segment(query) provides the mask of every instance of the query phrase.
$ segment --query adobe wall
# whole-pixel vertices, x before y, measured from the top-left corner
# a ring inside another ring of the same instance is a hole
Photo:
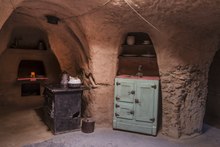
[[[137,0],[127,1],[122,0],[102,1],[90,1],[72,2],[68,0],[64,3],[58,0],[55,1],[49,0],[45,3],[41,2],[29,3],[19,3],[23,0],[14,0],[14,6],[28,6],[34,9],[23,9],[22,12],[27,13],[31,13],[38,20],[40,27],[48,31],[48,37],[52,48],[62,68],[66,70],[73,75],[77,75],[77,71],[81,71],[83,69],[85,73],[92,74],[98,87],[86,92],[84,98],[88,103],[86,115],[92,115],[99,126],[111,126],[113,113],[113,85],[117,70],[117,66],[119,50],[127,32],[144,32],[149,34],[153,42],[156,51],[161,81],[162,99],[162,133],[169,136],[176,137],[187,135],[193,135],[201,132],[206,103],[207,91],[208,70],[213,57],[217,48],[220,22],[218,21],[219,7],[219,1],[206,2],[199,0],[190,2],[186,0],[181,2],[173,1],[141,1]],[[46,9],[49,3],[51,12],[63,18],[68,18],[61,21],[59,25],[55,26],[45,23],[44,12],[36,14],[35,7],[38,6],[42,9]],[[4,15],[0,15],[0,26],[2,26],[10,14],[12,8],[10,4],[3,0],[4,5],[4,9],[0,9]],[[74,32],[83,44],[81,47],[74,37]],[[89,80],[85,77],[84,80]]]

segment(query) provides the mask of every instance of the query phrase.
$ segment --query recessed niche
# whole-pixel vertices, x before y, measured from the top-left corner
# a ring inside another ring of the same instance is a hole
[[[28,83],[22,83],[21,86],[21,96],[32,96],[37,95],[35,96],[40,95],[41,91],[40,93],[40,83],[34,82],[30,82]]]
[[[31,77],[31,73],[33,73],[34,72],[36,77],[46,77],[46,74],[44,64],[42,61],[34,60],[21,60],[21,61],[18,68],[18,78],[26,78]]]
[[[48,48],[49,44],[48,45],[48,40],[46,32],[43,31],[38,28],[31,27],[27,26],[22,26],[24,27],[18,27],[14,28],[11,34],[9,43],[8,44],[8,48],[13,49],[21,49],[38,50],[45,50]]]
[[[144,76],[157,76],[159,75],[159,71],[157,62],[156,53],[152,42],[148,34],[143,32],[128,32],[126,36],[125,37],[124,43],[122,44],[119,56],[118,73],[116,74],[121,75],[125,74],[128,75],[140,75],[140,74]]]
[[[51,15],[46,15],[47,21],[48,23],[57,25],[60,20],[58,17]]]
[[[134,45],[140,45],[145,44],[145,41],[149,41],[149,44],[152,44],[152,42],[148,34],[143,32],[129,32],[129,34],[128,32],[124,41],[124,45],[127,45],[127,37],[130,36],[134,36],[135,40]]]

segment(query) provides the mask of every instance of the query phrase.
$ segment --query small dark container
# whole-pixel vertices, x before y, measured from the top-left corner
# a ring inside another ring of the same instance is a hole
[[[81,127],[82,132],[86,133],[90,133],[94,132],[95,125],[95,121],[91,118],[86,118],[82,120],[82,129]]]

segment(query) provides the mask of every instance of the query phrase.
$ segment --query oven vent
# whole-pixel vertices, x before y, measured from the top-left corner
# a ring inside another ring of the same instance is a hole
[[[60,20],[58,17],[51,15],[46,15],[47,21],[48,23],[57,25]]]

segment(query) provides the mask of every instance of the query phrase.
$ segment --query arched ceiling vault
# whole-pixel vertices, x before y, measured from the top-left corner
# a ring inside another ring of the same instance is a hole
[[[86,0],[75,1],[69,0],[7,0],[0,0],[1,6],[0,6],[2,11],[5,11],[4,15],[11,9],[16,9],[17,12],[23,13],[44,19],[43,16],[49,13],[57,16],[62,19],[66,19],[88,15],[92,12],[97,11],[106,11],[109,4],[111,8],[109,12],[115,11],[118,15],[115,16],[115,19],[121,15],[125,14],[126,10],[131,14],[136,12],[131,12],[135,10],[142,16],[160,30],[163,31],[163,27],[168,27],[165,25],[174,25],[185,26],[189,29],[195,28],[200,29],[215,30],[219,28],[220,22],[219,18],[220,16],[220,1],[218,0],[206,1],[208,0],[184,0],[180,1],[170,0],[92,0],[94,1]],[[124,21],[123,17],[118,23],[120,23],[120,21]],[[133,19],[131,16],[129,19]],[[131,7],[134,9],[132,11]]]
[[[72,39],[77,36],[82,43],[84,51],[82,50],[87,57],[89,57],[88,51],[92,43],[96,38],[100,43],[109,31],[112,37],[120,37],[128,31],[142,31],[144,30],[153,36],[162,36],[164,35],[178,45],[181,38],[176,37],[180,32],[180,36],[191,36],[185,34],[192,34],[196,36],[195,34],[212,37],[214,34],[219,36],[220,24],[220,0],[214,0],[210,1],[204,0],[183,0],[179,1],[173,0],[92,0],[79,0],[81,1],[73,0],[6,0],[0,0],[0,29],[13,12],[17,14],[25,15],[37,19],[43,28],[55,36],[59,37],[61,42],[69,42],[63,37],[57,34],[60,33],[67,32],[70,34],[65,37],[72,35]],[[47,14],[58,16],[62,20],[60,21],[62,29],[59,33],[59,27],[46,23],[45,15],[49,15]],[[72,44],[68,43],[68,48],[71,48]],[[110,40],[110,42],[115,43],[115,41]],[[108,38],[110,36],[106,37],[106,43]],[[159,39],[155,39],[155,42]]]

